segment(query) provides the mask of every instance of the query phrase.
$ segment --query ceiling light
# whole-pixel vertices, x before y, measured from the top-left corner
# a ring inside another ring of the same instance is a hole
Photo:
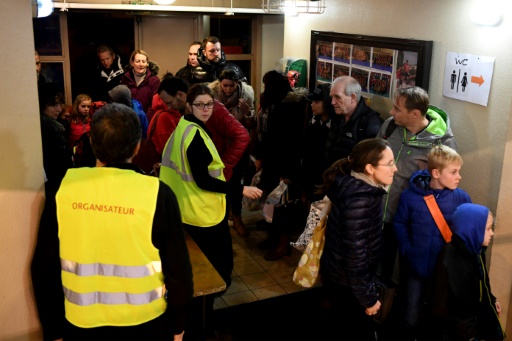
[[[33,17],[41,18],[42,17],[46,17],[53,13],[53,4],[52,0],[34,0],[32,1],[33,11]]]
[[[224,13],[224,14],[228,16],[232,16],[236,13],[233,12],[233,0],[231,0],[231,8]]]
[[[175,0],[154,0],[155,2],[156,3],[160,5],[169,5],[175,2]]]
[[[288,15],[292,13],[295,15],[303,13],[308,14],[322,14],[325,10],[325,0],[262,0],[262,8],[264,12],[269,13],[283,13]]]

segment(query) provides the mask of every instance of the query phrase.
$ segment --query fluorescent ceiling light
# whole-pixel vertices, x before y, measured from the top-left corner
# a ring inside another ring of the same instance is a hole
[[[157,4],[162,5],[169,5],[175,2],[175,0],[154,0]]]

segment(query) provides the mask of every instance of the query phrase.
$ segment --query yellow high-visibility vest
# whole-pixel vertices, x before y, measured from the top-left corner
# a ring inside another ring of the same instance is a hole
[[[213,226],[221,222],[225,216],[226,206],[226,201],[225,194],[221,193],[206,191],[198,187],[191,172],[187,154],[187,150],[197,132],[199,132],[212,156],[213,160],[208,167],[210,176],[225,181],[223,171],[224,165],[211,139],[205,131],[197,124],[186,120],[182,118],[167,143],[163,152],[160,173],[160,179],[165,183],[173,190],[177,197],[182,217],[182,222],[191,225],[203,227],[208,227]]]
[[[65,296],[65,318],[74,325],[83,328],[90,328],[104,326],[127,326],[136,325],[152,320],[164,313],[167,305],[164,295],[165,290],[159,253],[152,243],[152,228],[159,186],[158,179],[140,174],[134,171],[107,167],[69,169],[56,196],[59,233],[62,282]]]

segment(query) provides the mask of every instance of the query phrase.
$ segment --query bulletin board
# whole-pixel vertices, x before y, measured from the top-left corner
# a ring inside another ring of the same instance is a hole
[[[311,65],[309,75],[309,86],[312,90],[318,83],[331,83],[335,78],[346,75],[356,78],[361,85],[363,94],[375,95],[390,98],[397,89],[415,86],[419,86],[428,91],[433,41],[359,35],[331,32],[311,31],[311,44],[310,57]]]

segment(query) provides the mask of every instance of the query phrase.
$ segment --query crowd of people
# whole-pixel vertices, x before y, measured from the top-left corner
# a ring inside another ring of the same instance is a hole
[[[217,37],[206,37],[203,42],[191,42],[186,67],[158,78],[158,67],[144,50],[134,50],[126,70],[112,48],[101,44],[97,49],[98,64],[95,87],[87,94],[79,94],[71,106],[65,104],[55,85],[38,77],[42,145],[47,197],[31,268],[36,301],[45,339],[183,339],[188,310],[194,306],[192,273],[184,235],[185,231],[195,241],[229,288],[233,266],[233,253],[228,218],[239,237],[250,235],[242,217],[242,197],[255,200],[266,196],[282,182],[287,183],[288,200],[300,201],[303,213],[294,220],[265,223],[269,237],[257,246],[267,250],[265,260],[276,261],[290,254],[291,233],[303,228],[309,205],[327,195],[331,203],[320,270],[323,288],[332,306],[331,328],[338,328],[340,319],[344,324],[341,340],[375,340],[374,316],[383,308],[377,287],[399,288],[394,310],[398,313],[396,338],[411,340],[425,337],[424,322],[435,323],[429,334],[456,340],[484,339],[501,340],[504,335],[498,320],[501,307],[491,292],[485,262],[485,251],[491,239],[493,216],[487,208],[472,203],[469,195],[458,187],[462,163],[446,112],[430,104],[427,92],[417,86],[396,90],[390,117],[385,121],[365,103],[358,80],[346,75],[310,90],[293,86],[285,74],[272,69],[263,75],[264,88],[257,108],[254,92],[238,65],[227,61]],[[205,337],[213,336],[213,295],[209,295],[188,313],[205,316]],[[158,159],[152,161],[146,175],[142,163],[150,145]],[[259,186],[248,186],[255,172],[261,172]],[[36,71],[39,76],[40,62],[36,51]],[[444,219],[448,232],[439,226]]]

